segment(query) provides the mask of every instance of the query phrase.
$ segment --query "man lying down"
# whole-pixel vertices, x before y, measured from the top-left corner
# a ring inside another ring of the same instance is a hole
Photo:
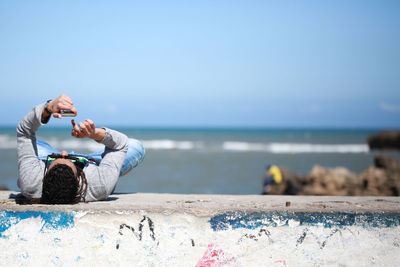
[[[35,106],[19,123],[17,127],[17,148],[19,177],[18,178],[18,185],[21,190],[22,195],[29,199],[31,203],[54,204],[73,204],[82,201],[96,201],[106,199],[114,190],[119,177],[126,174],[143,161],[145,153],[144,147],[138,140],[130,139],[125,135],[117,131],[106,128],[97,128],[92,120],[88,119],[78,123],[71,119],[72,128],[71,135],[76,138],[89,138],[104,145],[102,150],[87,155],[79,154],[70,154],[66,151],[58,151],[43,140],[37,139],[35,133],[40,127],[47,124],[52,116],[59,119],[66,116],[76,116],[77,112],[70,97],[63,94],[57,98]]]

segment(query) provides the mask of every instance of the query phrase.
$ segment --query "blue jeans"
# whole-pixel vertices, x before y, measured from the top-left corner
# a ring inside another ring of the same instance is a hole
[[[143,147],[138,140],[129,138],[129,146],[127,154],[126,154],[124,162],[120,172],[120,176],[125,175],[135,167],[143,160],[143,156],[145,152]],[[46,161],[48,155],[55,153],[59,154],[61,152],[53,148],[50,144],[38,138],[36,143],[37,147],[38,158],[41,160]],[[105,148],[98,151],[86,155],[74,153],[75,152],[68,153],[68,155],[75,156],[83,156],[90,159],[94,159],[101,163],[102,158]]]

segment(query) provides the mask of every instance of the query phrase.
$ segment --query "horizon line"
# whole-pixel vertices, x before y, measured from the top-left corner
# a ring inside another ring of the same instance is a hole
[[[232,125],[228,126],[204,125],[194,125],[190,126],[178,125],[168,125],[170,126],[162,125],[130,125],[116,124],[114,125],[110,125],[104,126],[110,128],[122,128],[146,130],[158,130],[156,129],[165,130],[171,129],[186,130],[196,129],[201,130],[264,130],[400,130],[400,127],[396,127],[390,126],[391,127],[377,126],[329,126],[325,125],[317,126],[275,126],[271,125],[267,126],[261,126],[257,125],[249,126]],[[40,127],[40,129],[59,129],[72,128],[69,126],[56,125],[49,127]],[[17,125],[4,124],[0,124],[0,128],[7,129],[16,128]]]

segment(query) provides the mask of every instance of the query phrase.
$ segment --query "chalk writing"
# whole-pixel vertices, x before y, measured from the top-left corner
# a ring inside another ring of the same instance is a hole
[[[126,229],[130,230],[136,238],[140,241],[142,241],[143,235],[143,228],[147,220],[147,225],[150,231],[150,236],[153,241],[156,241],[154,229],[155,228],[154,225],[153,221],[148,217],[147,216],[143,216],[143,218],[139,223],[138,227],[137,228],[138,230],[136,231],[134,227],[124,223],[119,226],[119,235],[124,235],[123,230]],[[119,249],[120,245],[118,241],[115,249]]]
[[[333,229],[330,234],[326,239],[326,240],[323,241],[321,245],[320,243],[320,249],[324,248],[326,245],[326,243],[329,239],[330,238],[337,232],[340,230],[336,229]]]
[[[296,243],[296,247],[301,244],[302,244],[304,240],[307,235],[308,229],[305,229],[302,234],[297,240]]]
[[[258,241],[260,237],[265,236],[267,237],[270,243],[273,243],[273,240],[271,239],[271,235],[269,231],[266,229],[260,229],[257,234],[245,234],[239,239],[237,243],[241,243],[244,239],[252,239],[250,240]]]
[[[321,242],[317,236],[311,232],[310,233],[309,235],[314,237],[317,241],[318,245],[319,245],[320,249],[322,249],[326,246],[327,242],[335,233],[340,232],[340,230],[336,228],[337,229],[333,229],[328,236],[324,237],[324,241]],[[305,229],[296,242],[296,247],[302,244],[307,236],[309,231],[309,229]]]

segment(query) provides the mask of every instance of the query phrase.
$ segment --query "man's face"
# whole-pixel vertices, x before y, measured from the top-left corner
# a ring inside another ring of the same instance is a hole
[[[72,163],[70,159],[59,158],[57,159],[51,163],[50,167],[49,165],[47,172],[48,171],[53,167],[56,165],[60,164],[64,164],[70,167],[73,171],[76,177],[77,175],[77,169],[74,163]],[[63,150],[60,154],[60,155],[67,156],[69,156],[68,155],[67,151]]]

